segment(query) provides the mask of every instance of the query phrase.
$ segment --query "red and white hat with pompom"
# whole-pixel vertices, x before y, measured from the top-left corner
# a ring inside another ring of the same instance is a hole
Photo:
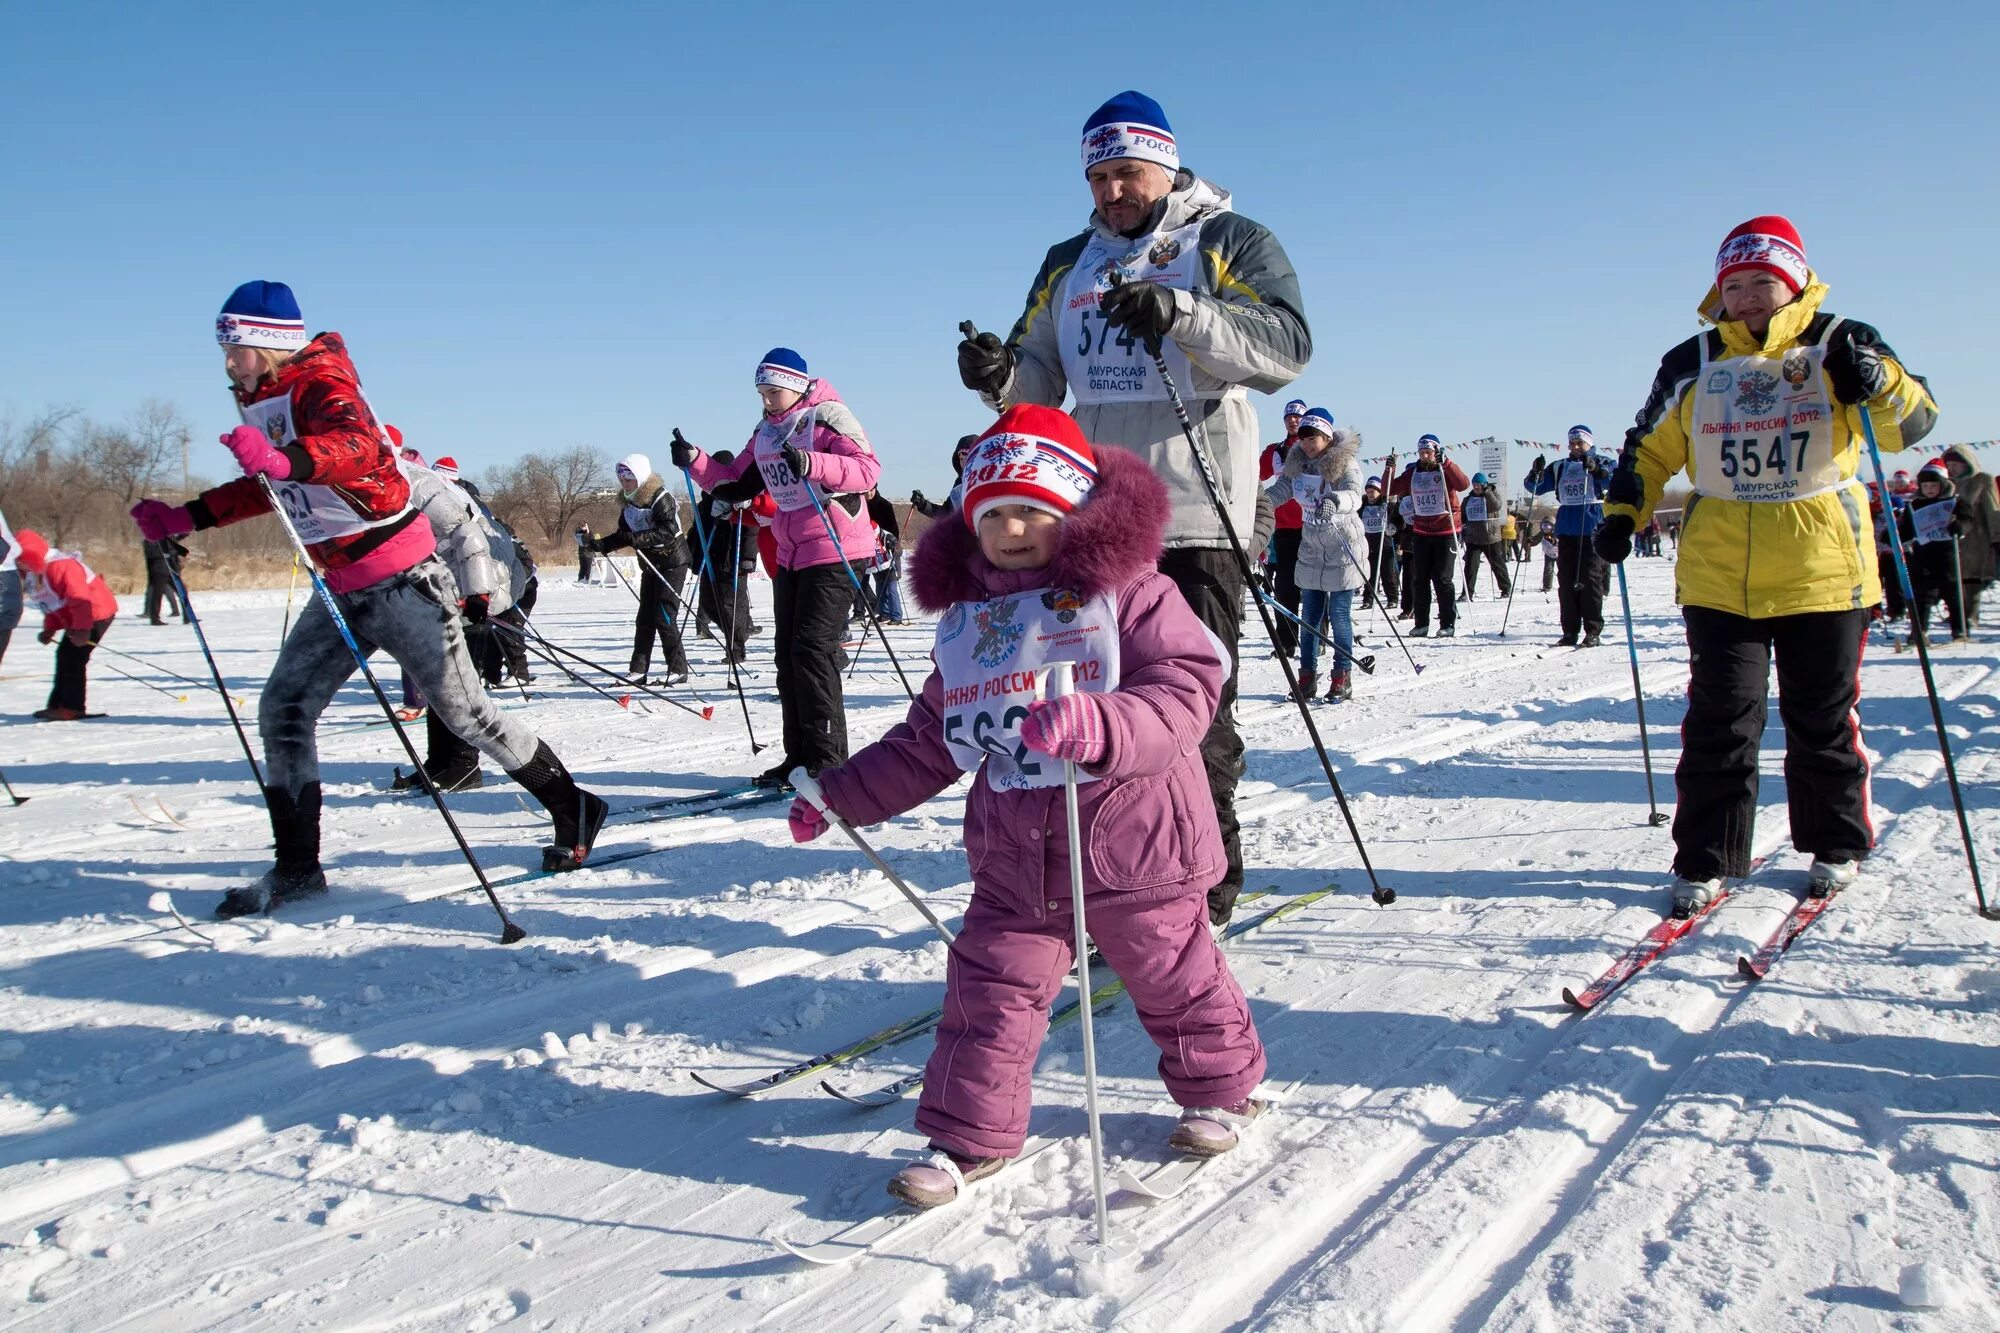
[[[965,461],[963,512],[974,529],[985,511],[1004,504],[1022,504],[1060,516],[1068,514],[1089,495],[1098,480],[1094,451],[1076,422],[1065,410],[1024,403],[1007,409],[973,445]]]
[[[1935,481],[1949,489],[1953,485],[1950,473],[1941,458],[1933,458],[1924,463],[1918,472],[1916,480],[1920,484],[1925,481]]]
[[[445,477],[452,479],[456,479],[458,475],[458,466],[453,456],[444,456],[436,460],[432,465],[432,470]]]
[[[1798,231],[1788,219],[1779,215],[1763,215],[1749,220],[1732,230],[1721,245],[1716,258],[1715,282],[1719,286],[1731,272],[1748,268],[1772,273],[1786,283],[1795,295],[1803,291],[1810,277],[1806,254]]]

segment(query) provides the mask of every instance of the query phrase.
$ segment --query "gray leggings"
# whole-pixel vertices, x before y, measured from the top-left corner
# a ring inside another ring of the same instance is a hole
[[[442,724],[510,772],[525,767],[536,752],[538,736],[492,704],[466,648],[452,576],[434,556],[403,573],[354,592],[334,595],[363,654],[384,649],[418,685]],[[260,701],[258,721],[266,757],[268,782],[294,795],[320,777],[315,735],[317,720],[338,689],[356,672],[356,664],[323,602],[312,597],[285,641]]]

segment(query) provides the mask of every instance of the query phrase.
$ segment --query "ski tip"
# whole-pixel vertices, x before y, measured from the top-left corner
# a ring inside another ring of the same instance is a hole
[[[1576,1010],[1586,1012],[1590,1009],[1593,1002],[1586,1001],[1570,988],[1565,987],[1562,991],[1562,997],[1565,1003]]]
[[[1743,979],[1754,981],[1762,979],[1765,974],[1749,956],[1738,955],[1737,968],[1740,975]]]

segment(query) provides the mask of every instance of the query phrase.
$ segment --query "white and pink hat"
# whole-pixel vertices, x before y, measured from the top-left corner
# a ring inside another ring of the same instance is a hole
[[[1779,215],[1763,215],[1749,220],[1732,230],[1721,245],[1716,258],[1715,279],[1718,287],[1732,271],[1748,268],[1769,272],[1784,281],[1795,295],[1802,292],[1811,278],[1801,236],[1789,220]]]

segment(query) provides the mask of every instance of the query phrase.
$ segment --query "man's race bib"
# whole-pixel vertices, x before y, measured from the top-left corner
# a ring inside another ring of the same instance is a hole
[[[353,506],[334,487],[273,479],[272,483],[279,504],[304,543],[313,545],[394,522],[407,510],[408,505],[383,519],[371,519]],[[275,447],[280,448],[297,440],[290,393],[241,407],[242,420],[262,431]]]
[[[1467,523],[1484,523],[1487,515],[1487,500],[1483,495],[1471,494],[1464,499],[1461,506],[1463,519]]]
[[[1363,504],[1359,511],[1365,533],[1373,535],[1383,533],[1386,523],[1386,508],[1382,503],[1370,505]]]
[[[1597,503],[1597,498],[1594,492],[1587,462],[1565,459],[1554,464],[1557,470],[1556,495],[1560,506],[1582,506]]]
[[[1447,514],[1446,484],[1443,469],[1433,471],[1417,470],[1411,474],[1410,498],[1414,512],[1418,517],[1438,517]]]
[[[1694,487],[1699,493],[1748,502],[1783,503],[1829,492],[1847,483],[1835,454],[1834,409],[1822,374],[1825,344],[1794,348],[1774,357],[1756,355],[1709,361],[1712,338],[1702,337],[1703,363],[1694,391],[1695,404],[1689,462]]]
[[[942,719],[945,744],[961,769],[972,773],[984,765],[989,786],[1002,791],[1060,786],[1063,781],[1063,763],[1028,749],[1020,740],[1020,726],[1027,716],[1027,705],[1038,698],[1037,681],[1053,661],[1074,661],[1076,690],[1101,694],[1116,689],[1119,678],[1119,645],[1116,602],[1107,594],[1085,602],[1065,590],[1045,589],[952,606],[939,621],[932,655],[944,684]],[[1078,782],[1097,780],[1079,767]]]
[[[1140,338],[1108,324],[1099,310],[1102,297],[1111,290],[1113,277],[1120,282],[1153,282],[1177,290],[1194,290],[1204,265],[1198,247],[1200,222],[1165,232],[1156,232],[1132,241],[1120,237],[1114,242],[1095,232],[1065,282],[1057,330],[1065,374],[1078,405],[1111,402],[1165,401],[1167,396],[1150,355]],[[1162,342],[1162,355],[1183,395],[1189,394],[1194,377],[1188,360],[1169,337]]]
[[[1954,515],[1956,496],[1911,509],[1912,524],[1916,543],[1930,544],[1950,539],[1950,524]]]
[[[814,500],[807,482],[796,475],[784,458],[784,449],[789,444],[809,453],[815,432],[816,408],[806,408],[778,421],[766,420],[760,424],[753,446],[753,457],[764,479],[766,489],[781,510],[790,512],[813,508]]]

